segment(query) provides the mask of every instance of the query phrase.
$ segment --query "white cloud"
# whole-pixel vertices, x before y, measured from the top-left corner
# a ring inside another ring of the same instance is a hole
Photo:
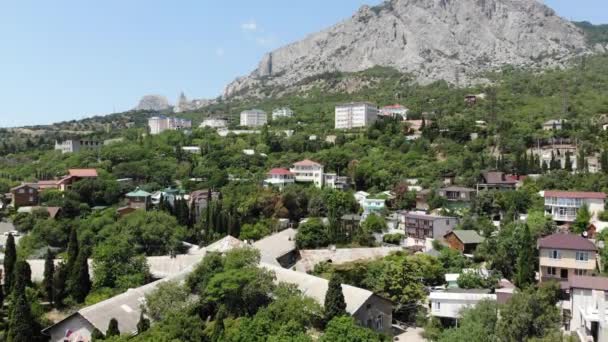
[[[219,57],[223,57],[225,55],[225,51],[224,49],[220,47],[215,50],[216,55]]]
[[[246,22],[242,24],[241,25],[242,30],[247,31],[252,31],[250,32],[256,31],[258,30],[258,26],[255,20],[252,19],[252,20]]]

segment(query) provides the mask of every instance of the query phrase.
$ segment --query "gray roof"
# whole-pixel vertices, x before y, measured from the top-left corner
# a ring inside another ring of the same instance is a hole
[[[329,249],[307,250],[300,250],[300,260],[298,260],[295,266],[296,270],[302,272],[307,272],[312,271],[315,265],[331,260],[331,263],[335,264],[339,264],[361,260],[367,260],[385,257],[386,256],[393,252],[403,251],[404,249],[400,247],[377,247],[375,248],[351,248]]]
[[[482,243],[485,239],[476,232],[477,231],[471,230],[455,230],[447,234],[453,233],[462,243],[467,244],[477,244]]]
[[[252,243],[254,247],[260,250],[261,254],[261,261],[267,263],[279,266],[277,259],[278,258],[296,250],[295,238],[297,230],[290,228],[284,230]]]

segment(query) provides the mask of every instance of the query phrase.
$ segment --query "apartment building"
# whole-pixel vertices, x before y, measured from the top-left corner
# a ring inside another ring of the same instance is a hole
[[[538,240],[539,258],[539,267],[540,281],[555,280],[563,282],[576,276],[583,276],[590,275],[596,268],[596,262],[597,248],[593,242],[581,236],[572,234],[557,233],[542,238]]]
[[[570,317],[570,320],[564,328],[578,335],[580,341],[587,341],[608,342],[608,319],[606,303],[608,296],[608,277],[577,276],[569,280],[568,284],[569,300],[565,302],[562,308],[569,311],[564,317]]]
[[[585,204],[593,217],[604,210],[606,195],[607,194],[600,192],[559,191],[548,190],[539,192],[544,199],[546,214],[551,215],[554,221],[563,222],[573,222],[576,218],[578,210]]]
[[[167,130],[177,130],[188,129],[192,127],[192,123],[191,120],[184,119],[173,117],[160,116],[156,116],[148,119],[148,123],[150,134],[154,135],[159,134]]]
[[[324,169],[323,165],[313,161],[307,159],[305,160],[294,163],[292,167],[289,171],[294,174],[296,182],[311,182],[315,184],[319,188],[323,187],[324,183]]]
[[[378,113],[378,109],[376,105],[366,102],[362,102],[360,103],[351,103],[339,105],[335,107],[335,129],[349,129],[369,126],[371,124],[377,119]]]
[[[82,150],[98,150],[104,145],[103,141],[97,141],[86,139],[71,139],[60,142],[56,140],[54,149],[62,152],[62,154],[69,153],[73,153],[78,152]]]
[[[451,202],[470,202],[474,197],[476,193],[475,189],[463,187],[452,186],[442,188],[437,191],[437,195]]]
[[[424,239],[428,238],[432,239],[441,238],[456,227],[459,223],[459,219],[455,217],[448,217],[437,215],[427,214],[423,212],[411,212],[405,211],[400,213],[399,214],[399,227],[404,229],[406,236],[416,239]]]
[[[267,185],[275,186],[281,189],[286,185],[295,183],[295,177],[293,173],[286,169],[282,168],[273,168],[267,173],[267,177],[264,181],[264,184]]]
[[[273,120],[285,117],[292,117],[294,114],[293,110],[287,107],[280,107],[282,108],[277,108],[273,110],[272,115]]]
[[[253,127],[261,127],[267,123],[267,115],[264,111],[257,109],[252,109],[250,110],[246,110],[240,113],[240,126]]]

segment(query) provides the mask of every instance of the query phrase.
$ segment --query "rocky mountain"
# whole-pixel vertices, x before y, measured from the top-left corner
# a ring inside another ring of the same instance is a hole
[[[159,95],[146,95],[141,98],[138,105],[134,108],[135,110],[154,111],[162,111],[170,108],[171,107],[166,97]]]
[[[262,97],[265,86],[288,88],[310,77],[330,72],[357,72],[376,66],[386,66],[411,74],[422,84],[442,79],[457,84],[465,84],[478,78],[481,72],[495,70],[507,64],[528,67],[542,67],[563,66],[572,57],[589,51],[582,31],[572,23],[560,17],[550,8],[536,0],[390,0],[377,7],[364,6],[350,18],[334,26],[271,52],[264,57],[257,68],[249,76],[238,78],[226,87],[224,97],[247,96]]]

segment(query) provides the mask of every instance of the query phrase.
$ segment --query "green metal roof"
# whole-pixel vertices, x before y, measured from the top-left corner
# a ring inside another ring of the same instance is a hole
[[[125,196],[128,197],[147,197],[151,196],[151,194],[145,191],[138,188],[135,191],[127,193]]]

